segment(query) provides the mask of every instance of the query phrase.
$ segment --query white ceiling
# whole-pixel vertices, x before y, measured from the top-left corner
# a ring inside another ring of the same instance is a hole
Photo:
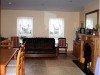
[[[1,0],[1,8],[4,9],[19,9],[23,10],[21,9],[26,10],[43,10],[48,11],[46,10],[59,11],[78,11],[83,10],[84,6],[90,2],[94,0]]]

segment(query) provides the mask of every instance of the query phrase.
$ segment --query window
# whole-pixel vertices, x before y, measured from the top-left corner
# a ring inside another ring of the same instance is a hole
[[[58,41],[56,40],[60,37],[64,37],[64,19],[60,18],[51,18],[49,21],[49,37],[55,38],[55,42],[57,43]]]
[[[17,20],[17,35],[20,37],[32,37],[33,31],[33,18],[31,17],[18,17]]]

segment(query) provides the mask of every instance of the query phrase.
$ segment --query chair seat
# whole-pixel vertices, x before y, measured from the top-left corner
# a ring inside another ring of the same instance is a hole
[[[16,66],[16,60],[11,60],[8,64],[7,66]]]
[[[4,75],[16,75],[16,68],[8,67],[6,69],[6,74]]]

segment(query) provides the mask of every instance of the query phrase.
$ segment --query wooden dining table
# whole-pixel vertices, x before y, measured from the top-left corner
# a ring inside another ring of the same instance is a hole
[[[0,75],[5,75],[6,69],[6,67],[7,65],[14,56],[16,54],[17,50],[13,48],[10,49],[6,48],[0,48]]]

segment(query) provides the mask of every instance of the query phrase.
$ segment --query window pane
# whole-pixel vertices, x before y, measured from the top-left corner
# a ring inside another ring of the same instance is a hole
[[[17,20],[17,35],[21,37],[32,37],[32,33],[33,23],[33,18],[29,17],[18,17]]]
[[[22,38],[25,37],[32,37],[33,31],[33,18],[31,17],[18,17],[17,20],[17,35],[21,38],[19,39],[20,41],[18,42],[22,43]]]
[[[52,37],[56,39],[56,43],[57,42],[57,38],[62,37],[64,37],[64,19],[60,18],[51,18],[49,21],[49,37]]]

